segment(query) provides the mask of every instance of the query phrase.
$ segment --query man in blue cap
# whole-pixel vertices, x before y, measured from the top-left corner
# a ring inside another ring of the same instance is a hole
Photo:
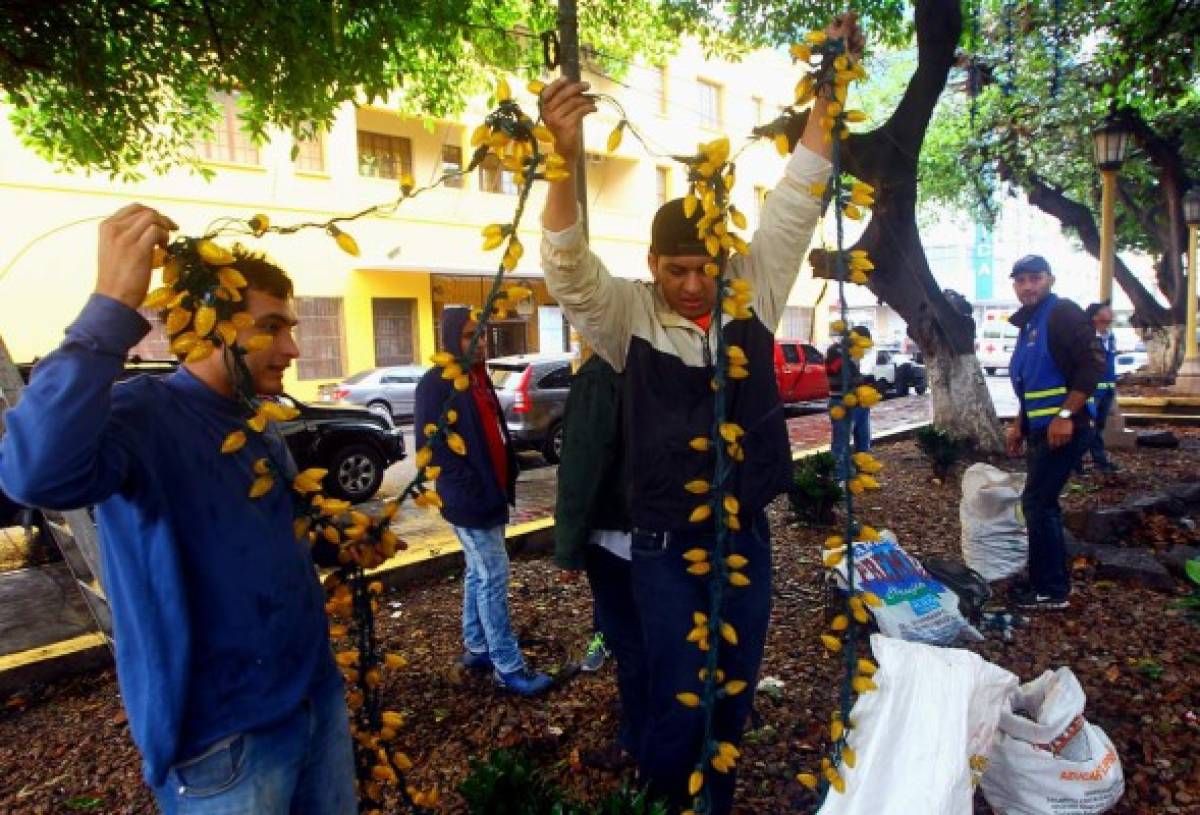
[[[1059,496],[1091,435],[1092,396],[1104,372],[1103,355],[1092,326],[1080,306],[1051,292],[1055,279],[1045,258],[1037,255],[1028,255],[1015,262],[1011,274],[1015,293],[1023,306],[1009,320],[1021,330],[1009,367],[1011,381],[1020,403],[1020,413],[1007,430],[1008,453],[1017,457],[1026,446],[1027,477],[1022,499],[1029,540],[1028,583],[1009,592],[1017,607],[1028,609],[1067,609],[1069,584]]]

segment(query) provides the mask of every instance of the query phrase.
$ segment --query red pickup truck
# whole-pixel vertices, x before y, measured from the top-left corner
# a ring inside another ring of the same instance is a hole
[[[776,376],[782,402],[789,403],[827,399],[829,394],[827,377],[824,358],[821,352],[813,346],[799,340],[777,339],[775,345],[774,364]]]

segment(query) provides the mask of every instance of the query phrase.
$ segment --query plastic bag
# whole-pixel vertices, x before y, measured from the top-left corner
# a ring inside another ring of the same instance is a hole
[[[1009,473],[984,463],[978,463],[967,468],[962,479],[962,499],[960,503],[960,515],[963,557],[968,566],[989,581],[1003,580],[1023,570],[1028,558],[1028,536],[1021,508],[1021,497],[1026,477],[1025,473]]]
[[[1085,694],[1071,669],[1064,667],[1025,684],[1016,691],[1000,717],[996,738],[989,756],[990,767],[982,779],[983,793],[997,815],[1097,815],[1112,808],[1124,792],[1123,770],[1115,749],[1107,734],[1084,718]]]
[[[998,717],[1018,682],[1016,676],[968,651],[904,642],[875,634],[870,644],[879,668],[873,678],[879,690],[859,696],[850,714],[855,725],[847,738],[857,757],[855,768],[840,768],[847,785],[844,793],[829,792],[819,815],[966,815],[971,812],[974,791],[994,738]]]
[[[958,596],[930,574],[922,564],[903,550],[890,530],[884,530],[877,542],[855,542],[854,549],[856,590],[870,590],[883,601],[883,606],[870,609],[881,632],[889,637],[938,645],[949,645],[969,641],[979,641],[984,638],[960,613]],[[835,568],[842,590],[846,587],[846,560]]]

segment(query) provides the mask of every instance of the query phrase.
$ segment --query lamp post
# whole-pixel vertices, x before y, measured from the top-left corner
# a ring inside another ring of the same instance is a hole
[[[1114,203],[1116,191],[1116,176],[1127,154],[1132,135],[1124,125],[1121,119],[1114,114],[1110,114],[1103,124],[1093,132],[1094,160],[1101,174],[1102,184],[1101,257],[1101,275],[1099,300],[1111,302],[1114,261]]]

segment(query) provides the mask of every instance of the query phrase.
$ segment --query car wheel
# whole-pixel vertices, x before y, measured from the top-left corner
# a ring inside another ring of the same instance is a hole
[[[915,387],[915,392],[919,395],[924,395],[927,390],[927,385],[922,384]]]
[[[993,367],[985,367],[984,370],[986,376],[995,376],[997,368]]]
[[[555,423],[551,428],[543,445],[542,454],[547,463],[552,464],[558,464],[560,460],[563,443],[563,438],[564,434],[562,421]]]
[[[905,378],[897,383],[895,391],[898,397],[905,397],[909,395],[910,387],[909,379]]]
[[[355,503],[367,500],[375,494],[382,482],[385,468],[382,456],[374,448],[360,444],[355,444],[337,450],[331,458],[327,480],[327,487],[332,494]]]
[[[892,388],[891,383],[886,379],[881,378],[876,380],[874,384],[875,389],[879,392],[882,397],[887,398]]]
[[[392,421],[393,416],[391,408],[388,402],[381,400],[371,401],[366,408],[371,412]]]

